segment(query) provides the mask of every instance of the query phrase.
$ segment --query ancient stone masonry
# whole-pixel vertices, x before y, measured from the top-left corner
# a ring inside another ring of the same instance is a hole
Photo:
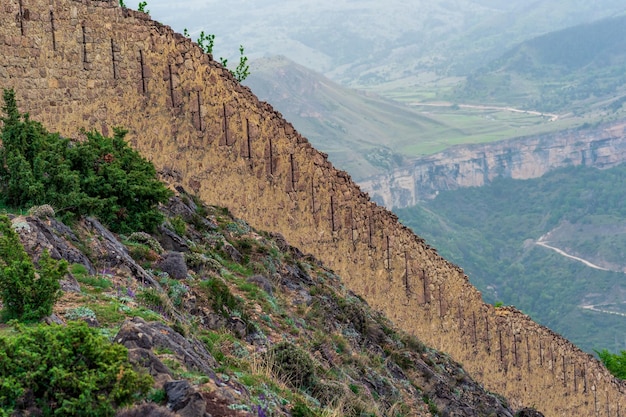
[[[548,416],[619,416],[625,404],[624,384],[614,379],[595,359],[514,309],[486,306],[461,269],[443,259],[421,239],[399,223],[396,216],[371,202],[345,172],[339,171],[268,104],[260,102],[249,89],[239,84],[232,75],[190,40],[141,13],[118,7],[117,0],[3,0],[0,9],[0,86],[15,88],[21,109],[51,129],[73,138],[80,136],[80,128],[97,129],[108,135],[116,125],[129,129],[128,141],[151,160],[169,180],[178,182],[212,204],[224,205],[257,228],[279,232],[291,243],[315,255],[343,276],[348,285],[402,327],[434,347],[449,353],[490,390],[508,396],[513,406],[534,405]]]

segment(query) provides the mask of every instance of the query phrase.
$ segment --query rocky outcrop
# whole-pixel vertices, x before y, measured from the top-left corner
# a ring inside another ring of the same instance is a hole
[[[613,167],[626,161],[626,120],[604,125],[563,131],[557,133],[511,139],[488,144],[456,146],[445,151],[414,160],[410,165],[393,171],[387,175],[373,177],[360,182],[361,186],[368,191],[373,199],[389,208],[399,208],[415,205],[421,200],[434,198],[439,191],[468,187],[482,186],[499,177],[518,179],[526,179],[539,177],[550,171],[561,167],[581,165],[603,169]]]
[[[203,344],[193,339],[189,339],[178,333],[171,328],[159,322],[147,322],[139,317],[133,317],[135,318],[125,321],[114,340],[130,349],[134,349],[138,348],[151,350],[155,348],[167,349],[177,355],[188,368],[201,372],[205,375],[213,375],[213,369],[217,366],[217,362],[207,351]]]
[[[13,227],[18,233],[26,251],[36,262],[43,252],[47,251],[53,259],[65,259],[71,264],[82,264],[90,274],[94,274],[96,270],[89,258],[85,255],[76,247],[79,242],[78,238],[72,230],[64,224],[58,221],[53,217],[41,219],[36,217],[26,216],[27,217],[19,216],[12,219]]]

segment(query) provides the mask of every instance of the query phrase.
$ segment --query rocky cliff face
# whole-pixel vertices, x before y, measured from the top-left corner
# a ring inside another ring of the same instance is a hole
[[[439,191],[465,187],[482,186],[499,177],[518,179],[526,179],[539,177],[556,168],[575,165],[582,165],[600,168],[608,168],[620,164],[626,160],[626,120],[592,128],[571,130],[555,133],[507,140],[489,144],[458,146],[439,153],[415,160],[407,167],[395,170],[389,174],[373,177],[361,182],[361,186],[369,192],[373,199],[389,208],[413,206],[421,200],[434,198]]]

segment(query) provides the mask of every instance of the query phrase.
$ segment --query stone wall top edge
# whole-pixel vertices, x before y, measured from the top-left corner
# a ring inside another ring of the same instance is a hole
[[[503,306],[498,308],[500,314],[496,313],[496,317],[502,319],[511,321],[522,326],[522,329],[527,330],[531,329],[544,336],[547,336],[554,341],[562,348],[580,358],[585,358],[585,362],[592,364],[604,373],[610,382],[618,386],[623,390],[626,390],[626,380],[622,380],[611,375],[604,367],[597,358],[581,349],[566,338],[547,327],[534,321],[527,315],[513,306]]]

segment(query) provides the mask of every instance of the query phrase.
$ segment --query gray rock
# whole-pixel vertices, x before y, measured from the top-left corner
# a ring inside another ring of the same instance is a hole
[[[101,327],[97,319],[96,318],[88,317],[82,317],[81,320],[85,322],[89,327],[94,328],[99,328]]]
[[[158,347],[170,350],[177,358],[182,363],[189,369],[192,369],[208,376],[214,375],[213,369],[217,366],[217,362],[206,349],[204,344],[193,338],[186,338],[171,328],[159,322],[147,322],[143,319],[139,317],[125,320],[114,340],[130,349],[140,348],[150,350]]]
[[[65,325],[65,322],[55,313],[54,313],[49,316],[45,317],[43,321],[47,324],[49,325],[53,324],[60,325]]]
[[[139,265],[135,261],[129,254],[125,246],[107,229],[95,218],[86,217],[84,220],[85,225],[91,232],[100,237],[98,244],[93,250],[95,251],[94,255],[101,264],[111,267],[122,266],[127,267],[134,277],[142,283],[156,288],[160,288],[158,282]]]
[[[165,211],[172,217],[179,216],[187,221],[191,220],[196,213],[196,205],[190,197],[187,197],[184,202],[181,197],[175,196],[168,201]],[[178,190],[183,196],[187,193],[183,190]]]
[[[91,275],[97,272],[89,259],[75,246],[79,241],[75,234],[67,226],[53,218],[44,220],[34,217],[15,217],[13,221],[14,226],[26,251],[36,263],[45,249],[53,259],[64,259],[71,263],[81,264],[85,266]]]
[[[299,290],[302,288],[302,284],[309,286],[313,285],[313,281],[311,277],[304,271],[296,265],[286,265],[284,270],[280,274],[280,283],[284,286],[291,290]]]
[[[158,239],[157,239],[164,249],[167,250],[181,252],[189,252],[190,249],[189,246],[185,240],[179,236],[173,231],[163,225],[158,228]]]
[[[271,281],[267,278],[261,275],[255,275],[248,278],[247,281],[255,284],[262,289],[267,293],[272,296],[274,289],[274,287]]]
[[[142,348],[137,348],[133,349],[129,349],[129,360],[132,364],[147,370],[150,375],[153,376],[158,385],[163,384],[172,380],[172,374],[168,367],[150,350]]]
[[[241,262],[243,258],[242,254],[233,246],[229,243],[228,242],[224,242],[223,250],[231,259],[232,260],[237,263],[241,263]]]
[[[81,291],[80,285],[74,276],[70,273],[68,273],[63,279],[59,281],[61,288],[64,292],[71,292],[80,293]]]
[[[188,271],[186,263],[183,254],[179,252],[168,252],[162,256],[162,258],[155,266],[163,271],[168,273],[172,278],[180,280],[187,278]]]
[[[173,411],[179,416],[184,417],[199,417],[206,416],[206,402],[200,393],[185,380],[167,382],[164,386],[167,398],[167,407]]]
[[[228,328],[234,333],[241,339],[245,337],[247,333],[247,324],[241,318],[236,316],[233,316],[229,318]]]
[[[302,259],[305,255],[296,247],[289,245],[285,238],[281,234],[277,233],[271,233],[271,237],[274,241],[279,249],[283,252],[287,253],[287,252],[291,253],[294,259]]]
[[[185,404],[184,402],[187,397],[194,391],[190,384],[187,380],[176,380],[164,384],[164,389],[166,393],[167,397],[167,403],[168,407],[174,411],[183,408]]]

